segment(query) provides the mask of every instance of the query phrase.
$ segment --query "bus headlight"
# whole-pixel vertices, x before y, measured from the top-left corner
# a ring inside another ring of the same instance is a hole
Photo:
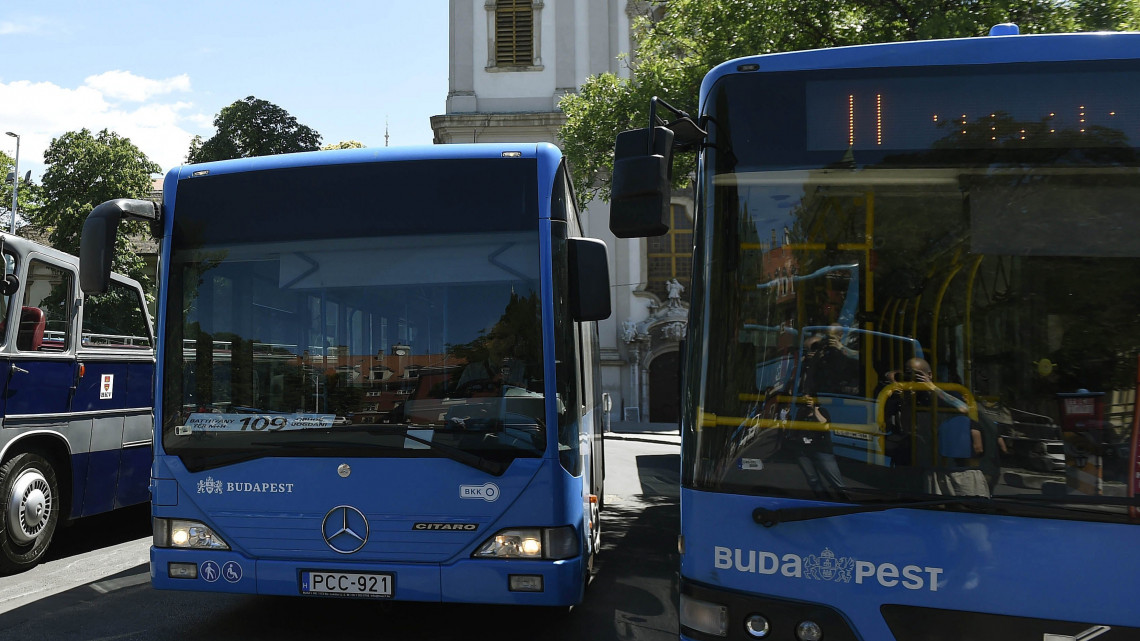
[[[553,560],[573,558],[579,554],[578,538],[574,528],[567,526],[555,528],[510,528],[501,530],[485,541],[473,554],[473,558],[526,559],[536,559]]]
[[[210,528],[202,523],[190,520],[154,518],[153,527],[153,546],[160,548],[230,550],[228,544]]]

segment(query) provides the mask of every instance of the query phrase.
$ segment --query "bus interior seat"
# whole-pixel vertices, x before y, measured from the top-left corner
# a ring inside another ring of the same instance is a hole
[[[24,351],[36,351],[41,348],[46,324],[46,317],[41,308],[28,306],[22,307],[17,340],[17,349]]]

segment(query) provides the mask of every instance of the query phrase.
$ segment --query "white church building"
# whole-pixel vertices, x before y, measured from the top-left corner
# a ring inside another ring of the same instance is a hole
[[[549,142],[560,146],[558,132],[566,118],[559,108],[560,99],[574,92],[591,75],[609,72],[628,79],[627,59],[631,49],[630,27],[634,17],[648,13],[648,3],[629,0],[449,0],[450,68],[446,113],[430,118],[436,144],[480,142]],[[603,240],[609,248],[613,315],[600,323],[603,391],[611,396],[613,421],[677,423],[679,406],[679,343],[686,336],[688,308],[687,301],[692,257],[692,197],[674,197],[670,234],[651,239],[618,239],[609,232],[609,206],[594,200],[582,214],[584,234]]]

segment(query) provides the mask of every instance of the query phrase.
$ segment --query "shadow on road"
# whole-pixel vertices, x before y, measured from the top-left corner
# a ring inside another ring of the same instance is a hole
[[[53,537],[52,543],[41,561],[43,563],[78,555],[151,535],[150,503],[145,503],[110,512],[79,519],[57,529]]]
[[[641,455],[636,457],[638,476],[642,489],[642,497],[679,497],[679,478],[680,454],[663,454],[661,455]]]

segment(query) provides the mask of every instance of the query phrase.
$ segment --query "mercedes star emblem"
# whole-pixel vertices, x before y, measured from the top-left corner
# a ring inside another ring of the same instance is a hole
[[[342,554],[351,554],[356,552],[364,546],[369,536],[369,528],[368,523],[362,512],[354,507],[341,505],[334,508],[327,513],[322,523],[322,533],[325,541],[331,549]]]

